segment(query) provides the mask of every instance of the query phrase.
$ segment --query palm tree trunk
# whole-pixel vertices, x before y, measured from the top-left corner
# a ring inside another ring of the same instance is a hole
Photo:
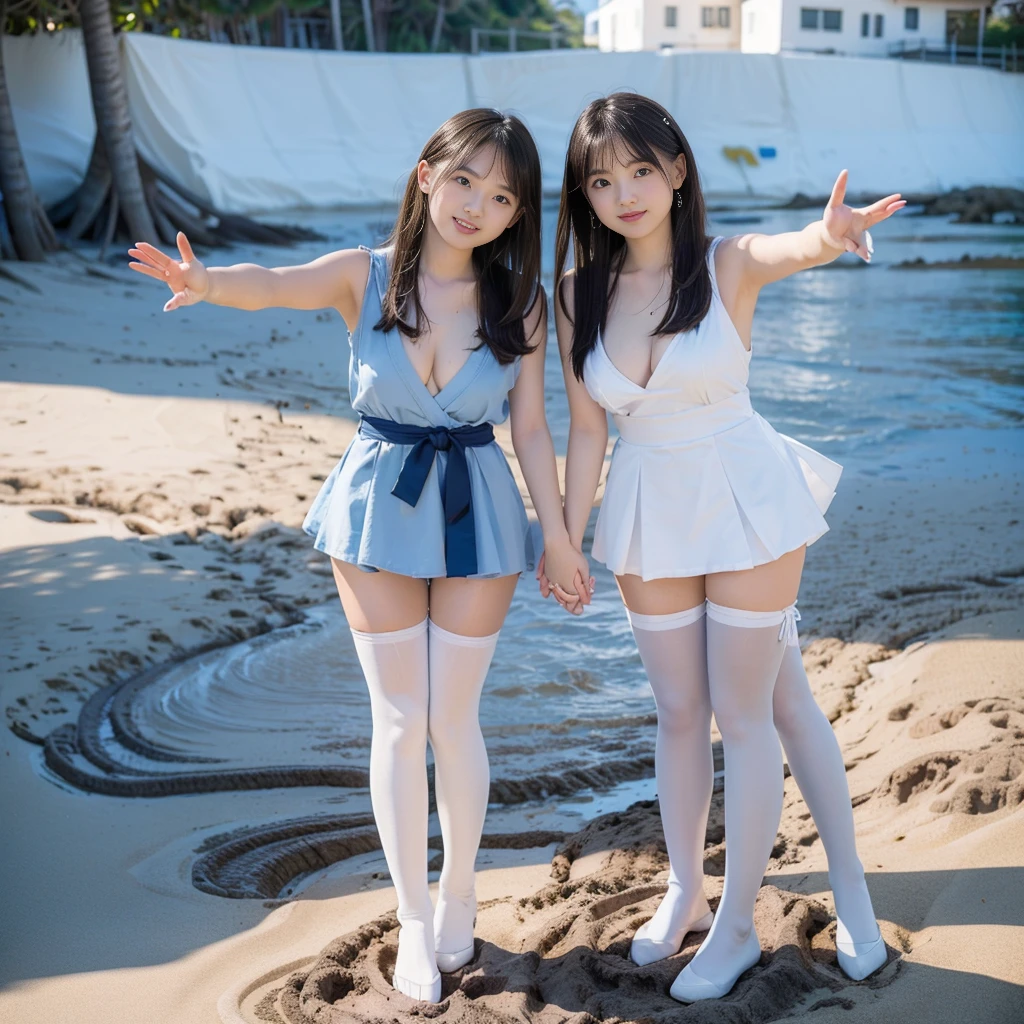
[[[16,254],[21,260],[37,262],[45,259],[46,249],[40,236],[37,211],[38,201],[33,191],[16,132],[9,93],[7,89],[3,57],[2,36],[0,36],[0,189],[3,193],[4,210]],[[0,33],[6,13],[6,4],[0,1]]]
[[[371,0],[362,0],[362,7],[367,47],[368,51],[376,51],[372,4]]]
[[[382,52],[387,51],[388,47],[388,24],[391,7],[391,0],[373,0],[374,16],[374,32],[375,48]]]
[[[340,0],[330,0],[330,13],[333,45],[336,51],[344,51],[342,19]]]
[[[437,52],[439,47],[446,13],[446,0],[437,0],[437,11],[431,39],[430,48],[431,52]]]
[[[120,210],[134,240],[157,243],[159,239],[153,218],[147,205],[135,148],[125,83],[117,38],[114,33],[109,0],[79,0],[79,11],[82,22],[92,97],[98,133],[102,139],[110,167]]]

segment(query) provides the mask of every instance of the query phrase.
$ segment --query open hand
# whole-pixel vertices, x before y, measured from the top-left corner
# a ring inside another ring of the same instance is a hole
[[[866,262],[870,262],[873,249],[869,228],[882,221],[907,204],[896,193],[863,208],[852,208],[844,203],[849,171],[843,169],[838,176],[822,218],[823,227],[828,241],[833,247],[857,254]]]
[[[200,302],[207,296],[209,289],[209,275],[203,264],[195,257],[187,237],[180,230],[175,238],[181,258],[180,262],[145,242],[137,243],[137,247],[129,250],[129,254],[137,261],[128,263],[131,269],[164,282],[171,290],[172,296],[163,307],[165,312]]]

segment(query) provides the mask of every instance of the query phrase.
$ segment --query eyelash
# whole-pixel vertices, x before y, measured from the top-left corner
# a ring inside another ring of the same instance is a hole
[[[607,185],[608,183],[607,179],[595,179],[592,183],[591,187],[593,188],[604,187],[599,184],[603,182]],[[636,174],[640,174],[642,171],[645,177],[651,173],[651,168],[642,167],[637,170]]]
[[[453,180],[460,184],[466,183],[464,184],[468,187],[470,183],[467,177],[459,175]],[[498,201],[503,204],[509,204],[510,200],[502,194],[494,197]]]

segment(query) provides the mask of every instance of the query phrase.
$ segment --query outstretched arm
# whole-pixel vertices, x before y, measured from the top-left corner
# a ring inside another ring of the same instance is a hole
[[[774,235],[748,234],[728,240],[730,248],[735,250],[737,263],[746,285],[758,288],[803,270],[833,261],[844,252],[853,252],[869,263],[873,251],[869,229],[906,205],[899,194],[893,194],[865,207],[853,208],[844,203],[849,173],[844,169],[838,177],[821,218],[798,232],[787,232]]]
[[[526,333],[533,350],[522,358],[519,376],[510,396],[511,435],[514,448],[544,535],[544,558],[549,578],[561,591],[560,597],[571,606],[590,603],[590,585],[589,566],[578,545],[571,544],[565,527],[553,445],[546,419],[544,403],[544,364],[547,328],[546,304],[542,291],[526,320]]]
[[[745,347],[750,349],[752,321],[760,289],[765,285],[804,270],[831,262],[845,251],[854,252],[870,263],[872,246],[869,228],[890,216],[907,204],[896,193],[864,208],[851,208],[844,203],[848,174],[845,170],[840,173],[821,219],[810,224],[801,231],[776,234],[747,234],[724,239],[714,257],[719,290],[727,311]]]
[[[180,260],[146,243],[140,243],[128,252],[135,260],[129,264],[131,269],[165,283],[173,294],[164,307],[165,312],[203,301],[213,304],[249,310],[277,307],[310,310],[332,307],[338,310],[352,328],[358,316],[358,308],[368,275],[369,260],[365,252],[352,249],[333,252],[304,265],[273,268],[267,268],[254,264],[238,264],[227,267],[206,268],[195,256],[186,236],[179,231],[177,239]]]

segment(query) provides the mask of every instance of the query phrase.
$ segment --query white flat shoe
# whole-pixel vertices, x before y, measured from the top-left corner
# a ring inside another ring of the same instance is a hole
[[[838,962],[844,973],[854,981],[860,981],[872,974],[887,962],[888,952],[880,931],[876,940],[865,943],[854,943],[842,920],[837,918],[837,932],[836,941]]]
[[[713,920],[713,913],[709,910],[695,921],[685,923],[681,929],[665,939],[653,939],[646,933],[651,922],[647,922],[636,931],[630,947],[630,959],[640,967],[665,959],[678,953],[688,932],[704,932],[710,928]]]
[[[670,996],[680,1002],[691,1003],[704,1000],[721,998],[731,990],[740,976],[759,961],[761,954],[761,948],[756,933],[752,931],[742,955],[738,959],[735,972],[723,982],[713,982],[698,975],[689,964],[681,971],[670,988]]]
[[[474,893],[467,900],[439,889],[438,901],[434,916],[435,924],[435,956],[439,971],[446,973],[451,973],[466,965],[473,959],[475,952],[473,933],[476,921],[476,898]],[[451,930],[465,934],[467,920],[468,924],[468,944],[454,951],[441,949],[446,922]]]
[[[392,978],[393,987],[399,992],[414,1000],[432,1003],[440,1003],[441,991],[441,978],[439,973],[427,984],[413,982],[396,974]]]

